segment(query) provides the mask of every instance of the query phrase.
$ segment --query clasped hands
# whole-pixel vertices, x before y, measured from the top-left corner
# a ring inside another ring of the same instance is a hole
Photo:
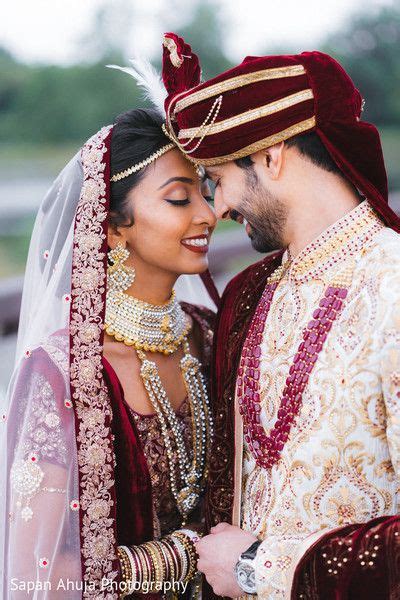
[[[198,565],[198,570],[204,574],[208,582],[216,595],[234,598],[245,595],[243,591],[239,586],[236,580],[234,569],[241,553],[248,549],[257,539],[254,535],[230,524],[221,522],[210,530],[210,534],[202,538],[196,545],[196,549],[199,556]]]

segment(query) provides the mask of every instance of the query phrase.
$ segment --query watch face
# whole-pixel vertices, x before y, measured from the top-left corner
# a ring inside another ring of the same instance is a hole
[[[237,580],[239,585],[246,593],[253,594],[256,592],[255,573],[254,569],[252,565],[251,561],[240,560],[237,564],[236,568],[236,572]]]

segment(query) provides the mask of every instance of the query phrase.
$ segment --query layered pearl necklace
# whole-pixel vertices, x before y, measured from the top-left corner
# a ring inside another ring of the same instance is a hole
[[[191,355],[187,336],[191,328],[190,320],[177,301],[173,291],[169,301],[163,305],[153,305],[136,299],[120,291],[108,290],[106,300],[105,331],[117,340],[134,347],[141,362],[140,374],[149,397],[160,422],[162,435],[168,458],[171,489],[184,523],[189,514],[196,506],[204,488],[206,476],[207,448],[211,447],[212,427],[208,396],[199,360]],[[193,460],[191,461],[187,452],[180,425],[161,381],[156,363],[148,359],[144,351],[172,354],[176,350],[183,345],[184,355],[180,362],[180,368],[187,392],[191,411]],[[177,452],[174,456],[169,431],[174,436]]]

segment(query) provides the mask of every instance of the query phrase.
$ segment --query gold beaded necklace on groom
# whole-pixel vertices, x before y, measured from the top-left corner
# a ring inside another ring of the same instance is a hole
[[[160,305],[153,305],[134,298],[124,292],[134,283],[135,270],[123,264],[129,256],[128,250],[119,243],[114,250],[109,251],[108,257],[111,264],[108,268],[105,323],[104,327],[107,334],[129,346],[134,347],[141,362],[140,374],[149,398],[158,417],[168,458],[171,490],[184,521],[197,504],[205,483],[206,472],[207,448],[211,446],[212,429],[208,396],[199,361],[191,355],[187,336],[191,329],[190,319],[185,313],[176,299],[174,290],[167,303]],[[189,457],[178,420],[161,381],[156,363],[147,358],[145,351],[169,355],[177,351],[182,345],[184,354],[180,362],[180,368],[187,392],[191,411],[193,460]],[[173,452],[169,431],[173,434],[177,452]]]

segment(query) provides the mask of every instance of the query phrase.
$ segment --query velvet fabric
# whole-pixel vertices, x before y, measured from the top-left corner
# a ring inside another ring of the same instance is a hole
[[[115,476],[117,504],[116,508],[117,538],[119,545],[137,545],[153,539],[153,520],[151,482],[146,460],[142,449],[138,432],[134,419],[124,398],[124,392],[117,376],[107,359],[103,356],[104,375],[109,390],[113,412],[113,423],[114,447],[116,458]]]
[[[124,392],[120,382],[113,368],[107,359],[103,355],[102,360],[104,378],[107,386],[112,407],[112,427],[113,443],[116,460],[115,471],[115,504],[117,541],[118,545],[132,546],[141,544],[154,538],[152,490],[150,475],[140,438],[134,418],[124,397]],[[194,335],[203,351],[201,357],[204,376],[208,382],[210,359],[209,353],[210,343],[210,334],[214,319],[214,313],[208,309],[181,302],[183,310],[192,317],[195,325]],[[153,600],[160,598],[160,594],[147,594],[146,598]],[[129,598],[141,597],[141,594],[131,594]]]
[[[197,56],[192,52],[188,55],[189,48],[180,37],[180,47],[185,47],[184,63],[174,71],[180,74],[179,92],[167,86],[168,96],[166,105],[171,115],[170,127],[176,137],[184,129],[199,128],[204,122],[217,97],[222,94],[222,102],[214,124],[287,97],[294,93],[312,89],[313,98],[304,100],[267,116],[237,125],[223,131],[207,135],[207,122],[192,141],[180,136],[179,141],[185,145],[183,149],[191,160],[199,163],[216,164],[251,153],[245,150],[249,146],[258,143],[258,149],[265,148],[271,145],[271,135],[280,141],[307,131],[315,131],[335,162],[347,178],[369,201],[388,226],[400,232],[400,218],[389,208],[387,179],[379,133],[373,125],[361,120],[362,108],[362,97],[349,76],[337,61],[328,55],[317,51],[293,55],[246,57],[241,64],[193,88],[194,77],[190,76],[185,81],[186,63],[197,63]],[[235,77],[248,76],[257,71],[296,66],[303,65],[305,72],[295,76],[290,75],[259,81],[249,81],[244,85],[235,84],[234,88],[223,92],[216,89],[210,98],[196,100],[188,106],[180,108],[177,102]],[[304,129],[285,133],[286,129],[313,118],[316,120]],[[164,64],[169,66],[164,78],[170,77],[171,63],[165,60]]]
[[[374,600],[381,599],[394,600],[400,598],[400,516],[377,518],[363,524],[348,525],[325,535],[308,550],[297,567],[291,591],[291,600],[303,599],[308,600]]]
[[[183,39],[174,33],[169,32],[164,35],[163,57],[162,66],[162,78],[169,97],[182,92],[189,88],[198,85],[200,81],[201,72],[198,57],[192,51],[190,45],[186,43]],[[181,68],[175,67],[172,61],[177,59],[182,62]],[[170,50],[167,46],[171,44],[175,48],[175,52]],[[166,109],[168,108],[168,104],[166,104]]]

